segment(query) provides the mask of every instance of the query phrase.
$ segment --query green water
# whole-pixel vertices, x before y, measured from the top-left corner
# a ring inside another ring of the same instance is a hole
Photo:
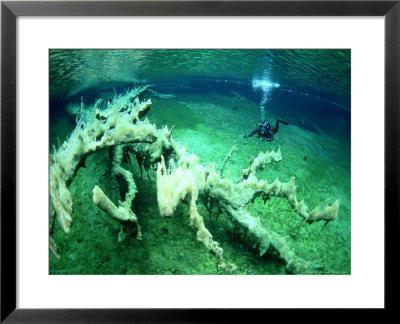
[[[230,171],[232,180],[238,180],[242,169],[248,167],[249,156],[281,147],[282,162],[268,165],[256,177],[272,182],[276,177],[285,182],[295,175],[298,200],[304,199],[310,210],[329,198],[333,201],[341,197],[338,219],[324,226],[324,222],[306,224],[292,209],[286,199],[273,197],[265,204],[260,197],[248,208],[252,215],[260,218],[262,224],[286,238],[289,245],[300,258],[321,263],[321,268],[312,272],[318,274],[351,274],[351,240],[350,73],[350,52],[346,50],[281,50],[277,51],[245,50],[170,50],[154,51],[146,50],[80,51],[57,50],[50,52],[50,146],[63,141],[75,127],[75,118],[66,112],[66,107],[70,102],[90,104],[98,97],[111,99],[115,94],[144,82],[153,84],[153,88],[157,93],[172,94],[172,98],[161,98],[146,92],[140,99],[152,98],[153,105],[147,116],[158,127],[175,125],[172,138],[183,145],[187,143],[189,151],[199,156],[203,165],[213,162],[219,170],[229,150],[236,143],[237,149],[224,169]],[[228,215],[223,213],[217,217],[217,208],[210,213],[200,201],[198,207],[207,228],[223,249],[225,260],[239,267],[232,273],[217,268],[217,258],[197,240],[195,231],[189,227],[187,207],[181,204],[171,218],[161,218],[157,207],[155,171],[150,173],[150,180],[145,176],[141,179],[138,164],[131,164],[138,191],[132,206],[142,228],[143,241],[136,240],[136,226],[112,219],[92,203],[92,188],[98,184],[115,203],[121,198],[118,182],[109,175],[110,163],[108,151],[100,151],[88,156],[85,168],[80,168],[69,188],[74,199],[73,222],[70,234],[64,233],[56,221],[54,228],[54,237],[61,259],[57,259],[49,252],[50,274],[285,274],[285,263],[273,248],[260,257],[255,240],[235,225]],[[265,118],[273,123],[278,116],[291,124],[281,126],[273,142],[266,142],[256,137],[244,138],[260,120],[262,94],[251,87],[253,78],[266,76],[281,86],[271,92],[265,111]],[[124,240],[117,241],[122,228]]]

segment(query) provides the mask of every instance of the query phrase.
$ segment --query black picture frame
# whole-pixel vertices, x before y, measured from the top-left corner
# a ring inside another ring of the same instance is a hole
[[[397,306],[394,297],[399,281],[394,264],[398,254],[399,221],[399,163],[400,147],[399,143],[400,63],[400,0],[389,1],[297,1],[110,1],[2,1],[1,6],[1,318],[1,322],[10,323],[86,323],[171,322],[187,323],[200,322],[232,322],[236,320],[239,311],[246,316],[265,316],[265,310],[205,310],[132,309],[16,309],[16,161],[16,19],[20,16],[384,16],[385,24],[385,186],[385,310],[395,310]]]

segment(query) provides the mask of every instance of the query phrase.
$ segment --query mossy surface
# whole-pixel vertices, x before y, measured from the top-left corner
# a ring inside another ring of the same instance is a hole
[[[232,97],[214,93],[203,94],[182,94],[170,99],[154,98],[148,118],[159,127],[163,125],[175,126],[172,137],[181,144],[187,143],[189,151],[198,155],[203,166],[214,161],[217,170],[221,168],[226,155],[236,142],[237,149],[225,167],[224,175],[229,169],[232,180],[237,181],[243,168],[248,167],[249,156],[257,156],[258,152],[281,148],[282,162],[267,165],[264,170],[257,173],[257,177],[272,182],[276,177],[285,182],[295,175],[298,200],[304,199],[310,210],[326,199],[341,199],[338,219],[324,226],[323,222],[307,224],[293,210],[285,199],[273,197],[265,203],[260,199],[256,199],[249,209],[253,216],[259,217],[263,225],[286,237],[290,246],[302,259],[317,261],[323,265],[317,274],[351,274],[351,225],[350,144],[341,138],[309,132],[295,125],[282,125],[273,142],[266,142],[254,137],[246,139],[242,136],[250,132],[259,120],[259,108],[254,102],[242,102],[237,106],[231,106]],[[223,249],[225,260],[236,265],[238,269],[231,273],[217,268],[217,259],[196,238],[194,230],[189,227],[187,207],[181,204],[171,218],[164,218],[159,215],[156,193],[156,181],[154,169],[150,171],[151,183],[144,172],[142,180],[136,160],[132,157],[132,170],[138,190],[132,206],[142,228],[143,240],[137,241],[135,225],[112,219],[92,203],[92,190],[96,184],[116,203],[120,198],[120,191],[117,180],[111,176],[108,151],[100,151],[88,156],[85,168],[80,168],[69,188],[74,199],[73,222],[70,234],[65,234],[56,221],[53,234],[62,259],[57,259],[50,253],[50,274],[285,274],[285,264],[273,249],[260,257],[256,241],[242,229],[236,226],[224,212],[217,218],[216,207],[210,214],[199,201],[199,213],[203,216],[206,226]],[[51,125],[50,136],[51,143],[59,133],[65,134],[65,123]],[[267,110],[267,119],[274,121],[276,117]]]

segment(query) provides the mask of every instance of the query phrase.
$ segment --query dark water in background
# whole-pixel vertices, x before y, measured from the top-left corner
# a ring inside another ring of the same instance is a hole
[[[265,91],[253,88],[252,81],[259,80],[279,84],[279,88],[272,87],[269,91],[268,98],[265,108],[277,116],[284,119],[295,125],[314,132],[323,131],[331,135],[350,140],[350,103],[351,55],[349,50],[50,50],[50,78],[51,116],[57,113],[57,109],[63,109],[69,101],[78,101],[83,96],[86,104],[92,104],[100,95],[105,99],[112,99],[115,93],[120,93],[128,88],[141,83],[151,83],[154,90],[163,93],[195,93],[207,95],[207,91],[228,95],[233,91],[258,104],[262,102]]]

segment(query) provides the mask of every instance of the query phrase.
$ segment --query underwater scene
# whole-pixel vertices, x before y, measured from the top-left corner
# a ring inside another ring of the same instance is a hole
[[[272,50],[224,49],[146,49],[120,50],[52,49],[49,53],[49,274],[222,275],[351,274],[351,51],[346,49],[276,49]]]

